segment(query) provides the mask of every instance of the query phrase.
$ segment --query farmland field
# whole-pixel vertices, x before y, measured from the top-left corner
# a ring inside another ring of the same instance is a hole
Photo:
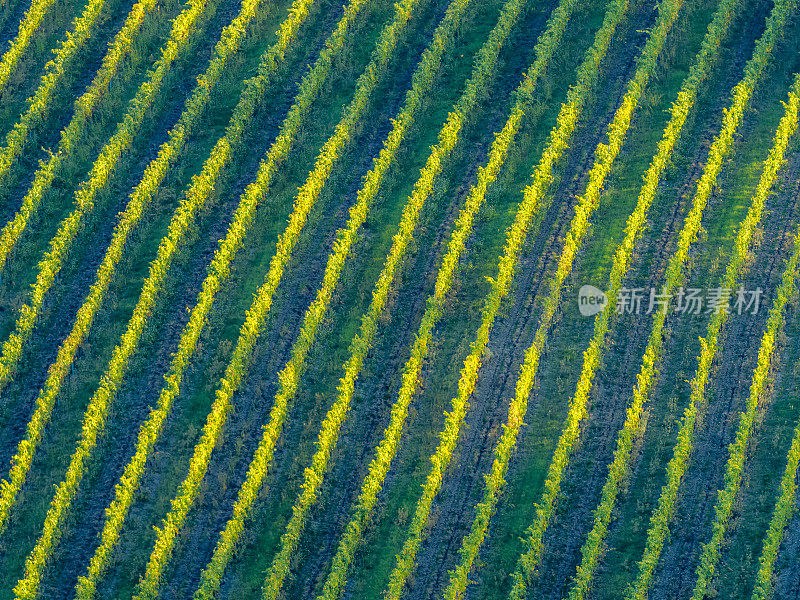
[[[0,0],[0,600],[13,599],[613,600],[800,600],[800,0]]]

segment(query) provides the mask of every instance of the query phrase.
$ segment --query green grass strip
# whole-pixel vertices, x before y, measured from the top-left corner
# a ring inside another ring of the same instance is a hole
[[[475,183],[457,218],[438,272],[433,294],[429,297],[410,356],[404,367],[400,391],[391,411],[390,421],[378,446],[349,521],[341,538],[329,572],[318,600],[338,600],[344,592],[350,565],[361,541],[379,494],[399,445],[409,406],[415,394],[434,328],[442,315],[446,298],[456,277],[461,258],[466,248],[466,242],[473,229],[474,220],[484,202],[488,188],[494,182],[515,142],[519,128],[532,102],[533,93],[554,53],[558,49],[568,22],[577,4],[577,0],[562,0],[552,13],[535,49],[535,59],[515,93],[516,99],[505,125],[492,144],[486,164],[480,167]],[[451,114],[451,120],[463,118],[467,110],[459,103]],[[437,155],[436,151],[429,157],[429,165],[434,166]],[[447,139],[444,128],[439,139]]]
[[[513,224],[508,232],[505,247],[498,264],[498,276],[490,280],[491,289],[482,312],[482,321],[468,356],[465,360],[458,386],[459,390],[452,403],[452,410],[446,414],[445,425],[435,454],[431,457],[432,469],[423,485],[423,492],[416,506],[407,537],[390,577],[385,596],[388,600],[399,600],[406,582],[412,573],[434,500],[440,488],[468,408],[468,399],[472,394],[477,379],[481,358],[488,343],[491,328],[499,312],[502,300],[509,292],[521,251],[534,215],[540,210],[552,177],[553,169],[568,147],[582,111],[598,79],[600,66],[611,44],[615,30],[626,14],[630,3],[626,0],[616,0],[609,5],[604,21],[578,70],[578,82],[568,90],[567,102],[562,106],[555,126],[550,135],[550,141],[533,175],[534,181],[525,190]]]
[[[21,206],[15,215],[0,231],[0,274],[7,263],[9,255],[41,203],[42,194],[55,176],[55,170],[80,142],[80,138],[92,114],[108,92],[110,82],[123,68],[125,59],[130,53],[146,16],[156,4],[156,0],[139,0],[132,8],[121,29],[115,36],[92,82],[74,105],[75,112],[69,123],[61,132],[57,149],[37,171],[30,191],[24,198]],[[87,40],[96,35],[101,19],[101,14],[106,5],[105,0],[91,0],[80,17],[76,21],[74,31],[70,33],[55,53],[55,57],[47,64],[39,86],[34,94],[28,101],[27,109],[6,136],[5,144],[0,151],[0,182],[6,181],[17,157],[22,153],[33,129],[41,125],[52,107],[51,103],[56,92],[64,83],[64,77],[73,68],[75,60],[84,51]],[[0,383],[4,380],[3,370],[0,370]]]
[[[698,184],[691,212],[687,216],[679,238],[677,251],[671,258],[667,269],[666,282],[674,287],[682,277],[684,264],[688,261],[689,246],[696,238],[701,225],[702,212],[712,192],[723,164],[733,145],[735,133],[740,126],[755,88],[767,67],[775,45],[782,35],[785,24],[797,7],[796,0],[777,0],[767,22],[766,30],[756,44],[753,55],[745,66],[744,77],[733,89],[731,105],[724,112],[722,129],[712,144],[705,169]],[[652,515],[645,548],[637,576],[625,594],[629,600],[645,600],[664,545],[667,539],[680,485],[691,454],[695,423],[704,410],[705,392],[713,359],[716,354],[718,336],[729,315],[722,311],[711,316],[705,339],[701,338],[701,353],[697,370],[691,384],[690,404],[685,411],[672,458],[666,468],[666,481],[656,507]],[[732,255],[720,288],[732,288],[747,262],[747,251],[763,210],[763,200],[756,196],[745,220],[739,230]],[[640,377],[647,378],[650,371],[655,371],[661,344],[659,340],[658,347],[647,345]]]
[[[711,539],[704,544],[697,572],[697,581],[691,596],[692,600],[701,600],[707,596],[709,587],[716,573],[722,545],[735,500],[739,492],[750,434],[753,430],[758,407],[764,403],[770,365],[774,354],[776,338],[783,324],[783,311],[788,300],[796,291],[797,264],[800,257],[800,239],[795,239],[795,251],[786,265],[758,352],[757,364],[752,377],[750,390],[745,411],[741,413],[735,439],[729,446],[729,456],[724,477],[725,486],[719,490]],[[765,163],[763,174],[756,193],[759,202],[762,206],[773,187],[779,171],[785,163],[785,154],[791,137],[797,129],[800,86],[800,75],[798,75],[790,92],[785,114],[781,121],[775,136],[775,143]]]

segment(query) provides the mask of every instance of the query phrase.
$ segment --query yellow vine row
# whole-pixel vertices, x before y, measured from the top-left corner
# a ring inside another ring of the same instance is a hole
[[[11,46],[0,59],[0,94],[4,90],[19,61],[27,50],[32,39],[43,19],[53,4],[54,0],[33,0],[31,5],[23,17],[16,38],[11,42]]]
[[[711,539],[703,545],[700,561],[697,571],[697,581],[691,597],[692,600],[703,600],[713,579],[720,556],[720,551],[734,503],[739,491],[746,458],[746,452],[758,409],[763,403],[770,365],[774,354],[776,337],[783,323],[783,311],[787,302],[796,289],[797,266],[800,259],[800,238],[796,238],[794,251],[785,268],[759,348],[757,362],[753,375],[745,411],[741,413],[735,439],[729,446],[729,456],[724,477],[724,488],[719,490]],[[800,75],[798,75],[790,92],[786,110],[776,133],[774,145],[765,163],[763,174],[756,193],[762,205],[773,187],[779,171],[785,162],[785,155],[790,137],[796,132],[798,121],[798,108],[800,104]]]
[[[266,475],[274,446],[282,426],[284,411],[279,408],[287,405],[294,396],[307,357],[325,314],[346,258],[366,217],[379,185],[396,153],[405,131],[416,118],[425,90],[413,86],[408,94],[405,107],[394,121],[394,130],[387,139],[374,168],[366,177],[365,182],[351,211],[347,226],[338,232],[323,278],[323,284],[312,304],[306,312],[300,334],[293,347],[290,360],[279,375],[280,387],[277,393],[270,420],[233,509],[233,516],[223,529],[211,560],[201,575],[201,583],[195,595],[196,600],[216,597],[222,576],[232,556],[256,497]],[[480,53],[477,65],[460,101],[439,134],[439,143],[433,150],[420,177],[427,185],[416,188],[412,198],[419,198],[417,210],[405,210],[401,228],[405,238],[395,237],[395,244],[407,247],[408,237],[415,229],[420,207],[431,192],[433,180],[454,148],[465,116],[478,101],[494,69],[499,51],[518,15],[518,11],[505,11],[501,18],[502,25],[495,28]],[[440,59],[427,52],[423,61],[429,65],[428,70],[436,67]],[[379,285],[389,286],[396,277],[393,273],[379,276]],[[398,261],[388,261],[386,265],[396,269]],[[380,296],[383,305],[387,296],[376,291],[376,296]],[[389,255],[399,254],[393,249]],[[381,309],[376,305],[372,312]]]
[[[0,230],[0,273],[5,266],[10,254],[39,205],[45,189],[55,176],[55,170],[78,144],[85,127],[93,112],[107,93],[111,80],[118,74],[130,52],[146,16],[156,4],[156,0],[139,0],[132,8],[119,32],[115,36],[95,76],[85,92],[75,101],[73,118],[61,132],[57,149],[37,171],[31,187],[37,193],[27,193],[15,216]],[[33,96],[28,101],[28,106],[25,112],[7,135],[4,146],[0,151],[0,183],[6,180],[17,157],[21,154],[33,128],[42,124],[51,107],[51,101],[77,56],[79,56],[89,38],[96,34],[105,0],[91,0],[82,15],[76,22],[74,31],[69,33],[46,68],[40,84]],[[0,386],[5,383],[5,372],[0,369]]]
[[[552,283],[533,342],[526,353],[516,388],[515,395],[509,406],[509,414],[496,448],[494,461],[490,471],[485,477],[483,497],[477,507],[471,530],[463,540],[460,552],[460,560],[455,569],[451,571],[449,584],[444,593],[445,600],[456,600],[464,593],[468,584],[468,577],[488,531],[490,522],[505,483],[505,477],[524,417],[541,356],[554,318],[559,307],[562,291],[579,249],[582,245],[589,227],[589,218],[598,205],[605,180],[623,146],[630,125],[641,98],[655,72],[662,49],[683,4],[682,0],[666,0],[660,3],[656,22],[639,57],[637,69],[627,88],[621,103],[607,129],[608,143],[598,145],[595,162],[590,172],[585,194],[579,200],[559,261],[556,275]]]
[[[562,0],[554,10],[535,48],[535,59],[515,93],[516,99],[505,125],[493,142],[486,163],[480,167],[475,183],[457,218],[438,272],[433,294],[429,297],[409,358],[404,367],[398,398],[392,406],[390,420],[364,480],[350,520],[346,526],[318,600],[338,600],[343,593],[351,563],[399,445],[409,406],[415,394],[434,328],[443,312],[446,297],[457,275],[458,266],[473,228],[474,219],[484,202],[488,188],[492,185],[514,144],[519,128],[532,101],[532,93],[558,46],[578,0]],[[451,115],[451,119],[467,114],[461,101]],[[434,152],[428,162],[436,157]]]
[[[271,306],[273,298],[306,220],[329,176],[348,144],[352,141],[355,129],[365,115],[376,90],[387,73],[391,61],[397,47],[408,28],[414,11],[420,0],[405,0],[395,5],[395,15],[382,31],[371,61],[359,78],[356,91],[334,133],[323,146],[312,169],[295,199],[294,209],[287,228],[280,237],[266,277],[246,315],[234,353],[218,389],[199,442],[195,448],[190,464],[188,473],[171,505],[169,513],[157,531],[155,545],[144,574],[138,585],[135,598],[140,599],[157,597],[164,570],[168,564],[177,535],[188,515],[207,467],[208,461],[230,407],[230,399],[240,384],[261,329]],[[174,361],[162,394],[173,395],[177,392],[181,378],[197,340],[195,332],[186,330],[187,337],[181,340],[181,348]],[[201,301],[209,307],[213,297],[209,296]]]
[[[724,310],[712,315],[708,325],[705,338],[701,338],[701,353],[698,366],[691,384],[690,404],[685,411],[672,457],[666,468],[666,481],[651,519],[646,541],[646,545],[636,578],[627,591],[625,596],[630,600],[645,600],[662,550],[668,535],[680,485],[692,450],[695,423],[704,409],[705,391],[713,360],[716,354],[718,336],[729,315]],[[707,203],[725,159],[733,145],[735,134],[740,125],[755,88],[765,71],[775,45],[782,35],[785,24],[797,7],[796,0],[777,0],[769,17],[766,29],[756,44],[753,55],[745,66],[743,79],[734,87],[731,104],[724,113],[722,129],[712,144],[704,172],[698,184],[692,211],[686,219],[677,250],[668,267],[666,278],[668,282],[680,276],[682,266],[688,258],[688,247],[699,231],[702,212],[701,207]],[[747,262],[748,249],[763,210],[764,198],[756,195],[746,218],[740,228],[721,286],[725,288],[732,288]],[[655,363],[656,355],[645,355],[645,365]]]
[[[772,582],[775,562],[789,522],[796,511],[797,479],[800,465],[800,423],[795,429],[787,456],[787,463],[781,482],[780,493],[776,502],[767,532],[765,536],[751,600],[769,600],[772,596],[773,587]],[[796,245],[800,239],[800,231],[796,231]]]
[[[632,402],[628,409],[625,422],[618,435],[617,445],[607,479],[601,494],[601,500],[595,512],[593,526],[582,549],[582,560],[574,586],[569,596],[570,600],[582,598],[588,590],[588,586],[602,553],[602,545],[609,526],[619,490],[623,480],[627,473],[635,441],[643,432],[642,416],[648,397],[648,392],[655,376],[656,366],[650,357],[656,360],[663,345],[663,332],[665,316],[663,312],[657,319],[651,332],[652,346],[649,344],[643,368],[638,378]],[[775,180],[788,139],[783,126],[779,131],[780,139],[776,139],[776,144],[770,156],[769,169],[765,171],[757,192],[761,204],[755,203],[756,210],[760,210]],[[665,282],[663,293],[671,294],[679,283],[677,275],[681,270],[673,270],[673,276]],[[741,236],[751,233],[740,232]]]
[[[107,413],[127,370],[130,358],[135,351],[158,295],[163,287],[173,257],[200,208],[211,193],[221,172],[231,159],[234,148],[241,142],[254,112],[263,98],[272,73],[282,60],[282,54],[293,35],[290,27],[282,30],[283,37],[276,46],[279,52],[267,52],[259,68],[259,75],[250,81],[234,112],[224,137],[217,142],[199,175],[195,177],[170,224],[168,234],[161,242],[131,319],[87,408],[80,444],[73,455],[65,479],[58,487],[45,522],[45,529],[34,552],[47,558],[57,541],[60,524],[78,490],[86,465],[104,429]],[[230,262],[243,242],[249,223],[253,220],[259,200],[263,198],[274,171],[286,156],[331,69],[334,58],[342,48],[352,21],[364,5],[363,1],[355,0],[346,8],[344,16],[312,69],[304,78],[298,95],[254,182],[245,191],[228,230],[211,264],[197,304],[192,311],[172,367],[185,369],[217,290],[228,274]],[[100,546],[91,560],[88,575],[79,579],[78,598],[92,597],[97,582],[107,565],[110,551],[116,541],[148,454],[157,437],[167,413],[178,390],[176,379],[168,377],[169,386],[140,432],[136,454],[127,466],[107,515]],[[293,10],[294,17],[303,19],[304,4],[296,4]]]
[[[508,294],[528,230],[535,213],[541,210],[554,167],[568,147],[583,108],[598,78],[599,68],[611,44],[614,32],[626,14],[629,4],[628,0],[616,0],[609,5],[602,25],[596,34],[594,42],[578,70],[578,82],[568,90],[567,102],[562,106],[548,144],[533,174],[533,182],[524,191],[513,225],[508,231],[504,249],[498,264],[498,273],[496,279],[490,279],[491,286],[481,317],[482,321],[461,372],[457,396],[453,399],[451,412],[446,413],[445,426],[441,433],[437,450],[431,458],[432,468],[423,486],[423,492],[417,503],[405,543],[397,557],[385,594],[386,600],[398,600],[413,569],[417,552],[420,546],[433,502],[439,490],[468,408],[468,401],[477,380],[481,358],[488,343],[490,332],[504,297]]]
[[[216,83],[229,55],[237,49],[244,33],[244,21],[254,16],[255,4],[247,7],[225,30],[209,67],[187,102],[183,113],[156,157],[146,169],[143,179],[131,195],[131,202],[119,220],[110,246],[99,269],[89,295],[77,315],[72,331],[59,348],[55,362],[49,367],[47,380],[36,401],[34,413],[27,427],[25,439],[18,446],[8,478],[0,486],[0,526],[5,526],[13,499],[23,486],[45,427],[49,420],[60,387],[73,362],[77,349],[87,336],[95,315],[102,303],[122,254],[127,237],[140,218],[147,205],[154,196],[171,166],[178,157],[209,99],[211,90]],[[266,53],[262,63],[270,67],[261,74],[266,78],[274,71],[307,14],[313,0],[296,0],[289,18],[282,24],[277,41]],[[242,101],[258,92],[257,87],[251,86],[244,93]],[[183,226],[184,231],[191,221],[184,219]],[[202,205],[196,203],[191,206],[196,211]]]
[[[46,295],[68,257],[73,243],[82,229],[86,217],[93,209],[99,193],[105,188],[120,160],[131,146],[151,107],[162,95],[162,83],[178,58],[186,52],[201,18],[209,14],[218,0],[206,1],[192,0],[189,6],[175,19],[170,37],[162,49],[161,57],[130,103],[126,114],[114,134],[100,152],[88,175],[75,192],[75,206],[71,213],[62,221],[45,254],[37,266],[37,275],[27,303],[20,309],[15,329],[3,345],[0,357],[0,389],[6,385],[12,377],[25,343],[29,337],[38,317]],[[11,231],[11,237],[7,238],[0,234],[0,257],[5,256],[22,233],[27,217],[19,222],[18,217],[29,214],[27,207],[38,206],[44,191],[51,185],[63,157],[62,152],[53,155],[37,172],[33,183],[23,201],[23,207],[6,227]],[[66,151],[78,141],[69,136],[59,150]],[[85,115],[72,122],[77,124],[84,122]]]

